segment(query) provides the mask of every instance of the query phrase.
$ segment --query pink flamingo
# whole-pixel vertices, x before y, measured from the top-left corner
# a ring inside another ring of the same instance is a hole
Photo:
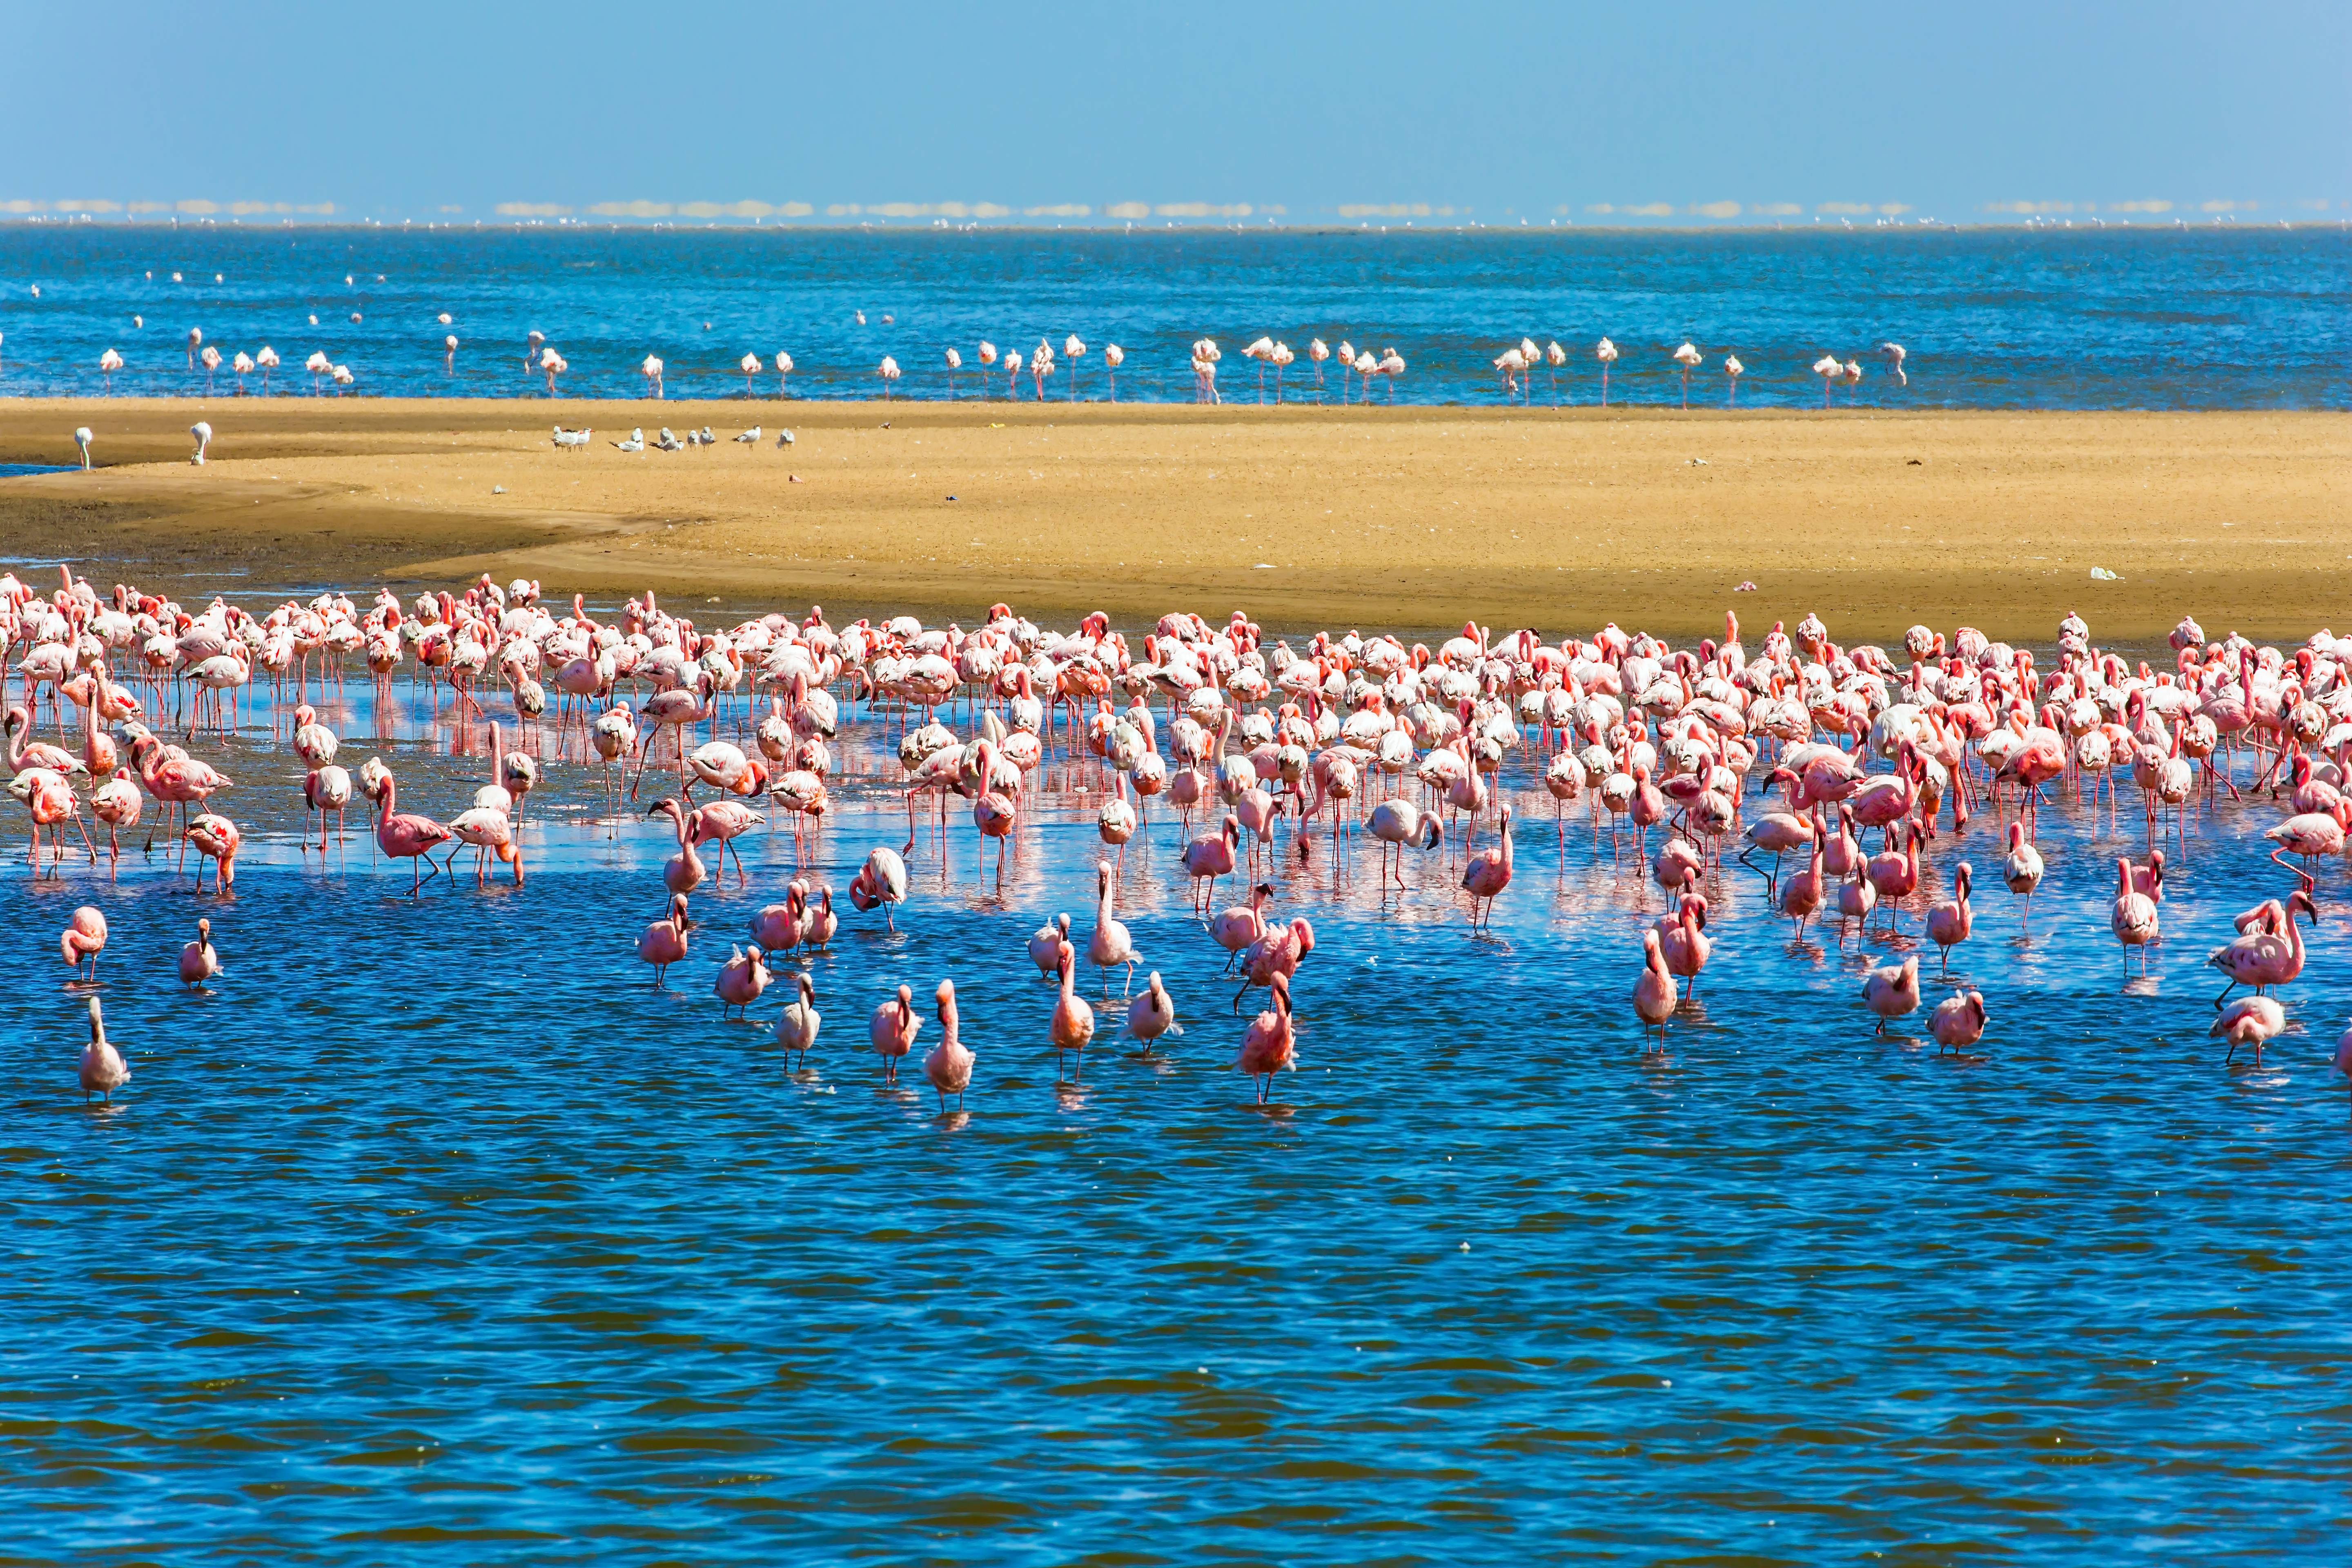
[[[751,940],[769,954],[789,954],[800,945],[806,910],[805,885],[797,879],[787,885],[784,901],[763,906],[751,919]]]
[[[959,1037],[960,1020],[952,981],[942,980],[934,995],[943,1037],[923,1059],[923,1073],[939,1096],[940,1110],[944,1113],[946,1097],[950,1093],[958,1098],[958,1110],[961,1110],[963,1095],[971,1084],[977,1054],[961,1044]]]
[[[1275,976],[1293,977],[1303,959],[1315,949],[1315,936],[1310,923],[1302,916],[1286,924],[1273,924],[1242,954],[1243,985],[1236,994],[1234,1010],[1237,1013],[1240,999],[1251,988],[1269,984]]]
[[[1499,845],[1477,851],[1467,859],[1460,885],[1473,895],[1471,917],[1474,931],[1486,929],[1490,921],[1495,899],[1509,885],[1513,868],[1513,843],[1510,830],[1511,810],[1507,805],[1500,811]],[[1485,923],[1481,921],[1479,904],[1485,902]]]
[[[686,958],[689,946],[688,900],[684,893],[673,894],[664,917],[649,925],[637,941],[638,958],[654,966],[654,988],[661,990],[667,967]]]
[[[200,989],[209,981],[223,973],[220,958],[211,941],[211,925],[208,918],[201,918],[197,923],[197,937],[184,946],[177,960],[177,976],[184,985]]]
[[[678,850],[664,866],[665,887],[674,895],[689,894],[703,883],[708,873],[688,828],[686,810],[676,797],[666,797],[648,808],[647,815],[665,815],[673,822]]]
[[[1230,973],[1235,957],[1266,933],[1267,929],[1263,910],[1265,900],[1273,895],[1271,884],[1261,883],[1253,887],[1248,904],[1232,906],[1216,915],[1211,923],[1210,930],[1213,940],[1230,954],[1224,970]]]
[[[721,847],[722,875],[726,856],[733,854],[738,868],[739,885],[749,880],[733,841],[765,819],[740,801],[730,799],[708,803],[697,808],[687,824],[689,839],[697,845],[717,841]]]
[[[2283,1006],[2273,998],[2257,995],[2241,999],[2223,1011],[2209,1028],[2210,1037],[2229,1038],[2231,1046],[2224,1062],[2233,1059],[2235,1050],[2245,1044],[2253,1046],[2258,1067],[2263,1047],[2285,1027],[2286,1019]]]
[[[1931,905],[1927,915],[1927,938],[1938,947],[1942,961],[1939,976],[1948,974],[1949,952],[1972,933],[1973,917],[1971,902],[1972,868],[1964,861],[1956,868],[1953,898]]]
[[[2147,973],[2147,946],[2159,939],[2159,913],[2155,900],[2133,887],[2132,867],[2127,859],[2117,859],[2118,892],[2111,908],[2111,930],[2123,948],[2128,973],[2128,955],[2136,948],[2141,952],[2143,975]]]
[[[1288,975],[1277,974],[1273,977],[1269,1009],[1259,1013],[1246,1028],[1236,1066],[1258,1085],[1257,1103],[1265,1105],[1270,1094],[1273,1075],[1279,1071],[1294,1071],[1296,1034]]]
[[[100,998],[94,995],[88,1000],[90,1041],[82,1053],[79,1064],[79,1082],[85,1091],[85,1101],[91,1091],[102,1092],[110,1105],[112,1092],[128,1081],[132,1073],[117,1047],[106,1038]]]
[[[199,850],[200,858],[197,889],[202,889],[202,859],[210,858],[215,866],[215,892],[226,892],[235,880],[235,860],[241,846],[241,832],[227,817],[208,812],[196,816],[184,830],[184,837]]]
[[[379,798],[379,815],[375,836],[377,844],[387,858],[412,858],[413,895],[420,891],[424,869],[417,862],[422,861],[437,873],[439,864],[431,860],[431,852],[454,836],[448,827],[426,816],[396,813],[396,781],[387,773],[383,779]]]
[[[1233,813],[1226,813],[1219,833],[1192,839],[1180,857],[1187,874],[1196,880],[1195,912],[1202,911],[1213,900],[1215,880],[1233,873],[1241,829],[1238,818]]]
[[[2301,974],[2306,955],[2304,942],[2294,917],[2299,910],[2315,925],[2317,910],[2310,892],[2300,887],[2292,891],[2283,906],[2266,905],[2255,914],[2262,917],[2275,911],[2274,929],[2252,929],[2210,953],[2206,963],[2230,976],[2229,984],[2215,1000],[2217,1009],[2222,1006],[2232,990],[2242,984],[2252,986],[2257,994],[2271,986],[2291,983]]]
[[[92,797],[93,813],[109,829],[110,858],[118,863],[120,855],[119,832],[124,828],[135,826],[142,815],[143,798],[138,784],[127,768],[118,768],[110,780],[100,785]]]
[[[1093,1013],[1088,1002],[1076,994],[1074,986],[1075,951],[1066,941],[1058,944],[1056,958],[1059,993],[1050,1021],[1049,1036],[1057,1054],[1057,1083],[1068,1055],[1076,1052],[1079,1058],[1076,1070],[1071,1075],[1074,1082],[1083,1074],[1083,1052],[1091,1040],[1096,1027]]]
[[[869,1023],[869,1037],[875,1050],[884,1058],[885,1083],[896,1083],[898,1061],[909,1052],[920,1031],[920,1019],[912,1012],[912,988],[903,984],[898,986],[895,996],[877,1006]]]
[[[1661,917],[1654,926],[1668,971],[1678,979],[1689,981],[1689,994],[1696,996],[1696,982],[1711,954],[1712,941],[1705,932],[1707,917],[1707,903],[1705,898],[1694,892],[1683,894],[1675,911]]]
[[[795,1056],[795,1071],[804,1065],[806,1051],[815,1044],[823,1018],[815,1006],[813,981],[805,972],[793,975],[797,999],[784,1005],[775,1027],[775,1043],[782,1051]]]
[[[1935,1008],[1930,1016],[1928,1030],[1937,1042],[1939,1049],[1960,1050],[1975,1046],[1981,1038],[1989,1017],[1980,992],[1971,989],[1948,998]]]
[[[766,989],[772,976],[766,963],[766,952],[755,943],[748,949],[731,948],[730,956],[714,981],[714,993],[722,1002],[722,1021],[731,1009],[740,1012],[748,1019],[748,1009]]]
[[[1811,845],[1807,870],[1787,878],[1780,890],[1779,906],[1781,911],[1797,921],[1795,940],[1801,942],[1806,925],[1821,908],[1826,893],[1823,844],[1817,836]]]
[[[108,928],[102,912],[91,906],[82,906],[74,910],[59,937],[61,960],[76,970],[76,983],[95,983],[98,958],[107,944]]]
[[[1874,966],[1865,976],[1863,991],[1865,1006],[1878,1017],[1874,1034],[1885,1035],[1888,1022],[1916,1011],[1921,1002],[1918,980],[1918,961],[1916,956],[1906,957],[1900,965]]]
[[[1658,1047],[1664,1048],[1667,1024],[1678,1004],[1676,982],[1665,961],[1659,935],[1654,928],[1643,931],[1644,968],[1633,990],[1634,1008],[1643,1025],[1645,1044],[1652,1030],[1656,1031]]]

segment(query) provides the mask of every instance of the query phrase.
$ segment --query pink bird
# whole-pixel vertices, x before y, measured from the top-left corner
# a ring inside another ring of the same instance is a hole
[[[383,780],[379,799],[379,816],[375,836],[378,846],[388,858],[412,858],[413,895],[419,891],[424,872],[419,860],[439,871],[438,863],[431,860],[431,852],[455,837],[450,828],[426,816],[396,813],[396,782],[388,773]]]
[[[1643,1024],[1645,1043],[1651,1031],[1655,1029],[1659,1048],[1664,1049],[1666,1026],[1678,1003],[1675,979],[1667,966],[1658,934],[1653,928],[1643,932],[1644,968],[1633,989],[1634,1008]]]
[[[800,943],[805,911],[805,889],[802,882],[796,880],[787,885],[785,901],[765,906],[752,917],[750,939],[768,953],[791,953]]]
[[[1473,895],[1471,917],[1474,931],[1483,929],[1479,906],[1484,901],[1486,921],[1490,923],[1494,900],[1510,883],[1513,866],[1513,848],[1510,808],[1505,805],[1500,813],[1499,843],[1468,857],[1460,885]]]
[[[903,984],[898,987],[896,996],[878,1005],[870,1021],[869,1037],[874,1048],[884,1059],[886,1083],[895,1083],[898,1061],[908,1053],[919,1033],[920,1020],[911,1008],[912,988]]]
[[[1972,989],[1946,999],[1934,1009],[1929,1021],[1929,1028],[1940,1049],[1961,1050],[1976,1045],[1982,1037],[1988,1016],[1981,994]]]
[[[1266,1103],[1275,1072],[1296,1070],[1296,1034],[1288,976],[1278,974],[1274,977],[1269,1009],[1257,1015],[1245,1032],[1236,1066],[1258,1083],[1257,1103]]]
[[[177,961],[178,978],[184,985],[201,989],[206,982],[222,973],[222,965],[218,953],[212,942],[209,918],[198,920],[196,939],[184,945]]]
[[[1675,910],[1659,919],[1654,925],[1669,973],[1690,983],[1689,994],[1696,996],[1696,981],[1712,953],[1712,941],[1706,933],[1708,906],[1706,899],[1693,891],[1683,894]]]
[[[2256,926],[2251,919],[2242,919],[2241,927],[2253,926],[2231,942],[2212,951],[2206,963],[2230,976],[2229,984],[2214,1002],[2218,1009],[2240,984],[2252,986],[2258,994],[2268,987],[2290,983],[2302,973],[2306,952],[2294,915],[2300,910],[2316,925],[2316,906],[2309,893],[2298,886],[2283,905],[2266,904],[2253,915],[2265,918]]]
[[[241,846],[241,833],[235,824],[225,816],[207,812],[195,817],[185,829],[184,837],[198,849],[201,858],[212,859],[215,868],[215,892],[225,892],[235,881],[235,860]],[[200,858],[197,889],[202,889],[202,863]]]
[[[2136,947],[2142,954],[2142,973],[2147,974],[2147,946],[2159,939],[2159,914],[2155,901],[2146,894],[2133,889],[2131,865],[2127,859],[2117,859],[2118,893],[2111,908],[2111,930],[2123,948],[2128,973],[2128,955]]]
[[[766,953],[755,943],[748,949],[730,949],[730,956],[714,981],[714,993],[722,1002],[722,1020],[731,1009],[748,1017],[748,1009],[765,990],[772,977],[766,963]]]
[[[1929,940],[1938,946],[1943,960],[1939,973],[1948,973],[1948,958],[1951,949],[1969,938],[1972,931],[1973,915],[1970,902],[1972,867],[1964,861],[1956,868],[1953,898],[1931,905],[1927,914],[1927,931]]]
[[[1240,999],[1251,988],[1270,985],[1275,976],[1293,977],[1302,959],[1315,949],[1315,936],[1309,921],[1301,916],[1286,924],[1271,924],[1242,954],[1244,983],[1234,1002],[1236,1014]]]
[[[1824,875],[1824,850],[1821,838],[1816,837],[1811,845],[1807,870],[1789,877],[1780,887],[1779,903],[1781,911],[1797,921],[1796,940],[1801,942],[1805,926],[1822,907],[1826,892]]]
[[[82,906],[74,910],[59,937],[61,960],[76,970],[76,983],[94,983],[98,958],[107,944],[108,928],[103,913],[92,906]]]
[[[1076,995],[1074,988],[1075,950],[1066,940],[1057,948],[1057,970],[1060,991],[1050,1022],[1049,1034],[1057,1054],[1057,1083],[1067,1056],[1076,1052],[1079,1058],[1076,1071],[1072,1074],[1074,1083],[1083,1072],[1083,1052],[1093,1037],[1096,1024],[1091,1007],[1084,999]]]
[[[1213,900],[1215,879],[1233,874],[1241,829],[1238,818],[1231,813],[1226,813],[1219,833],[1194,838],[1184,849],[1180,859],[1188,874],[1196,880],[1195,910],[1202,910]]]
[[[1233,969],[1234,958],[1266,933],[1264,906],[1274,891],[1270,884],[1260,883],[1253,887],[1248,904],[1232,906],[1216,915],[1211,923],[1211,933],[1214,941],[1230,953],[1225,971]]]
[[[636,950],[641,960],[655,966],[654,987],[660,990],[667,966],[684,960],[689,951],[688,901],[684,894],[673,894],[665,916],[648,926],[639,939]]]
[[[922,1065],[925,1077],[939,1096],[940,1111],[944,1112],[946,1096],[955,1094],[961,1110],[962,1098],[971,1080],[977,1055],[961,1043],[959,1037],[960,1019],[952,981],[941,981],[935,994],[937,1014],[944,1034],[940,1043],[927,1054]]]
[[[707,870],[689,831],[686,809],[676,797],[666,797],[648,808],[647,815],[664,815],[673,822],[678,851],[667,861],[664,870],[665,887],[674,895],[690,894],[706,880]]]

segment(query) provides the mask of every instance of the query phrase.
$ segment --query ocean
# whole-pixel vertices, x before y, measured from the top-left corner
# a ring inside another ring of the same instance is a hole
[[[1111,396],[1101,350],[1124,349],[1115,393],[1121,401],[1192,400],[1191,343],[1205,335],[1221,345],[1218,383],[1226,402],[1259,400],[1260,371],[1239,351],[1263,334],[1285,342],[1298,357],[1278,380],[1284,400],[1350,395],[1334,363],[1318,384],[1309,340],[1402,357],[1405,374],[1377,378],[1373,396],[1427,405],[1501,401],[1495,358],[1524,339],[1565,349],[1566,364],[1538,369],[1524,394],[1536,404],[1599,401],[1598,339],[1618,345],[1610,399],[1659,405],[1685,395],[1673,351],[1686,339],[1704,357],[1686,391],[1694,405],[1727,402],[1726,355],[1742,361],[1741,406],[1819,405],[1821,356],[1854,360],[1864,374],[1835,401],[1886,408],[2352,408],[2352,235],[2341,226],[1929,230],[1917,227],[1723,232],[1423,231],[1341,232],[296,228],[12,224],[0,227],[0,395],[194,395],[207,381],[186,348],[191,328],[222,353],[213,388],[235,388],[234,356],[272,346],[283,360],[268,392],[309,395],[313,381],[298,369],[314,351],[352,370],[349,395],[544,396],[545,376],[523,369],[528,333],[540,331],[570,366],[556,384],[563,396],[638,396],[645,357],[660,357],[671,397],[877,397],[885,355],[902,367],[893,396],[948,397],[947,348],[963,356],[952,395],[1034,397],[1034,378],[979,371],[980,342],[1027,354],[1046,341],[1059,360],[1046,398]],[[1906,348],[1904,385],[1876,351],[1887,341]],[[1089,347],[1073,366],[1062,353],[1072,333]],[[110,348],[125,362],[110,378],[99,367]]]
[[[525,881],[412,878],[376,855],[361,812],[319,852],[284,712],[263,688],[233,740],[192,742],[236,781],[215,801],[247,836],[232,894],[200,893],[147,824],[38,882],[18,858],[0,880],[0,1027],[9,1079],[0,1101],[0,1453],[12,1563],[1282,1563],[2326,1561],[2343,1543],[2347,1089],[2327,1057],[2346,1008],[2342,864],[2322,866],[2315,956],[2261,1065],[2206,1035],[2231,915],[2287,880],[2264,857],[2267,799],[2190,807],[2147,980],[2130,973],[2106,926],[2116,857],[2147,846],[2135,794],[2118,818],[2055,798],[2040,819],[2049,870],[2027,921],[1996,874],[2002,828],[1990,813],[1929,848],[1927,894],[1973,862],[1977,928],[1943,981],[1913,909],[1899,938],[1794,934],[1737,862],[1705,880],[1716,956],[1658,1050],[1644,1050],[1630,996],[1660,895],[1581,802],[1557,822],[1532,754],[1506,763],[1517,869],[1484,938],[1464,918],[1458,832],[1381,887],[1373,841],[1277,830],[1270,914],[1317,932],[1296,984],[1299,1061],[1262,1107],[1232,1063],[1252,1012],[1190,908],[1177,816],[1154,804],[1117,874],[1121,914],[1185,1028],[1150,1058],[1118,1037],[1123,976],[1079,966],[1099,1027],[1075,1084],[1060,1083],[1028,935],[1060,911],[1091,931],[1102,773],[1055,752],[1037,775],[1000,880],[961,809],[919,825],[896,933],[843,896],[869,847],[907,839],[894,713],[847,715],[833,807],[801,853],[782,827],[739,839],[745,864],[696,891],[691,952],[657,990],[634,943],[662,910],[668,824],[605,802],[599,766],[550,737],[524,817]],[[382,755],[408,809],[448,819],[487,774],[484,733],[402,679],[379,710],[363,673],[318,701],[350,767]],[[712,976],[795,871],[833,888],[843,925],[829,951],[790,960],[748,1023],[721,1021]],[[952,977],[977,1072],[961,1113],[941,1111],[910,1062],[893,1088],[866,1044],[868,1015],[903,981],[921,1007]],[[98,980],[133,1078],[106,1108],[73,1082],[87,1026],[54,935],[87,902],[112,925]],[[1928,1002],[1975,984],[1990,1016],[1979,1047],[1939,1053],[1916,1014],[1880,1037],[1859,997],[1864,969],[1920,955]],[[803,1069],[771,1043],[792,971],[809,972],[825,1025]],[[173,961],[206,917],[226,972],[204,994],[176,984]]]

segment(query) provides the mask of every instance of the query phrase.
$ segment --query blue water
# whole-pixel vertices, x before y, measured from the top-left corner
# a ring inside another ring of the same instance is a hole
[[[1612,399],[1656,405],[1682,395],[1672,350],[1687,336],[1706,356],[1690,392],[1699,405],[1725,399],[1724,355],[1742,359],[1741,405],[1819,404],[1822,384],[1807,368],[1824,353],[1860,360],[1868,374],[1848,398],[1863,406],[2030,408],[2352,408],[2352,233],[2343,228],[2145,230],[1804,230],[1735,233],[977,233],[597,229],[396,230],[0,226],[0,395],[101,393],[100,353],[123,354],[113,392],[191,396],[207,384],[184,346],[191,327],[222,352],[213,390],[234,390],[234,355],[274,345],[285,362],[268,391],[309,394],[300,366],[314,348],[352,369],[356,395],[544,395],[521,366],[527,331],[541,330],[572,366],[559,384],[565,395],[637,396],[647,353],[665,360],[670,396],[779,395],[772,371],[746,384],[739,361],[791,353],[793,397],[872,397],[886,353],[905,368],[898,396],[947,396],[942,349],[963,354],[959,395],[977,394],[976,343],[1023,351],[1076,333],[1091,351],[1046,382],[1049,398],[1108,396],[1100,349],[1114,341],[1128,352],[1116,390],[1122,400],[1191,400],[1190,343],[1204,334],[1220,342],[1226,399],[1254,402],[1259,376],[1238,350],[1263,333],[1283,338],[1301,357],[1282,379],[1286,397],[1317,396],[1308,339],[1401,353],[1409,372],[1375,394],[1423,403],[1499,401],[1493,358],[1525,336],[1570,350],[1569,365],[1536,377],[1534,401],[1594,402],[1601,392],[1591,345],[1605,334],[1621,346]],[[1907,347],[1909,385],[1895,386],[1873,352],[1885,339]]]
[[[1989,998],[1990,1031],[1965,1058],[1873,1033],[1859,978],[1898,947],[1791,937],[1743,869],[1707,879],[1717,955],[1659,1054],[1645,1053],[1628,1002],[1655,894],[1579,809],[1559,826],[1526,758],[1508,764],[1518,869],[1485,941],[1467,931],[1453,839],[1382,898],[1369,852],[1281,840],[1274,911],[1319,933],[1297,983],[1300,1067],[1261,1109],[1231,1065],[1243,1026],[1175,861],[1181,825],[1156,810],[1119,877],[1123,913],[1188,1026],[1158,1060],[1116,1042],[1112,1004],[1077,1089],[1058,1088],[1028,934],[1058,910],[1089,931],[1099,778],[1053,759],[999,883],[961,813],[919,844],[898,934],[846,908],[833,951],[808,960],[826,1024],[803,1073],[768,1044],[782,985],[742,1024],[719,1020],[715,965],[796,864],[789,832],[742,840],[750,876],[698,891],[692,956],[656,991],[633,944],[661,907],[667,824],[604,816],[600,771],[554,755],[526,806],[527,882],[428,882],[374,860],[367,835],[310,851],[282,723],[264,695],[234,741],[194,742],[237,781],[217,802],[249,836],[233,895],[195,894],[162,842],[37,882],[16,854],[0,882],[0,1026],[12,1069],[0,1110],[0,1467],[14,1562],[2325,1562],[2344,1541],[2347,1090],[2326,1059],[2346,1005],[2343,867],[2322,868],[2316,952],[2264,1061],[2223,1066],[2202,957],[2236,911],[2287,881],[2263,856],[2268,801],[2193,810],[2176,856],[2150,979],[2127,978],[2105,921],[2116,855],[2146,846],[2127,783],[2121,831],[2053,804],[2030,939],[1995,875],[2001,829],[1990,815],[1929,850],[1927,890],[1974,861],[1979,929],[1953,966]],[[404,682],[380,716],[362,676],[322,707],[351,765],[381,753],[411,810],[454,815],[488,766]],[[885,1088],[863,1024],[900,980],[923,995],[952,976],[980,1065],[964,1115],[942,1115],[919,1080]],[[892,717],[857,715],[809,866],[838,890],[870,845],[906,837]],[[102,994],[136,1075],[110,1108],[85,1105],[72,1078],[85,1027],[52,936],[85,900],[110,919]],[[227,972],[210,995],[183,991],[171,965],[199,915],[211,918]]]

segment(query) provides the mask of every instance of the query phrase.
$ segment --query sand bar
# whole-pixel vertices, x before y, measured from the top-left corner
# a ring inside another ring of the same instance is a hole
[[[1848,638],[1890,638],[1916,621],[2044,640],[2070,606],[2115,643],[2158,638],[2186,608],[2209,629],[2280,637],[2352,622],[2352,416],[2329,413],[1948,413],[1402,408],[893,403],[453,401],[226,397],[209,400],[29,400],[0,404],[0,461],[72,461],[71,428],[91,426],[101,472],[0,480],[0,555],[93,561],[147,584],[205,591],[300,584],[445,582],[484,569],[607,597],[646,587],[735,610],[821,601],[835,618],[887,609],[971,616],[999,597],[1043,617],[1101,608],[1129,622],[1177,606],[1215,615],[1240,606],[1270,626],[1437,629],[1466,616],[1559,635],[1612,620],[1681,636],[1713,628],[1728,607],[1753,627],[1816,609]],[[710,426],[724,438],[758,422],[762,443],[630,457],[606,444],[634,427]],[[192,468],[186,427],[201,416],[216,430],[213,461]],[[596,430],[587,451],[559,454],[548,439],[555,423]]]

